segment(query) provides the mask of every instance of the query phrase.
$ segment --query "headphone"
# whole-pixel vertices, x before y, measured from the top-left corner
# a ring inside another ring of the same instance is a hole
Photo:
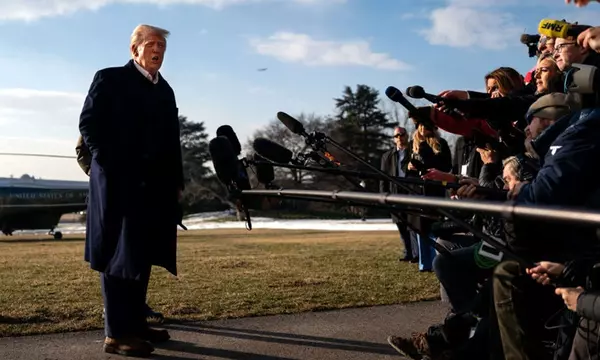
[[[517,175],[519,180],[523,182],[526,181],[530,181],[534,179],[540,169],[539,164],[532,158],[524,154],[519,154],[515,156],[518,165],[516,171],[517,169]]]

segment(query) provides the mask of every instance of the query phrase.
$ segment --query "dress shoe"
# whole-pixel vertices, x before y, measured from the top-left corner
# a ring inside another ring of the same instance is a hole
[[[169,340],[170,340],[170,336],[167,330],[163,330],[153,329],[148,327],[140,336],[142,339],[147,341],[151,343],[158,343],[165,342]]]
[[[149,357],[154,350],[154,347],[149,343],[139,338],[114,338],[106,337],[104,343],[103,348],[106,353],[118,354],[120,355],[134,357],[143,357],[141,358]]]
[[[413,259],[414,258],[402,256],[398,258],[398,261],[401,262],[411,262]]]

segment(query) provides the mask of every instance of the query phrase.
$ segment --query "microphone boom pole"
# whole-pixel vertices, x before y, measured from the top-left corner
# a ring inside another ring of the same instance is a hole
[[[280,189],[282,190],[243,190],[241,195],[248,196],[283,197],[287,196],[319,198],[328,198],[337,200],[360,201],[381,204],[412,206],[435,209],[462,211],[468,211],[504,217],[512,220],[519,218],[530,220],[548,220],[587,226],[600,226],[600,212],[576,210],[554,207],[546,207],[519,205],[486,201],[475,201],[471,200],[455,201],[442,198],[386,193],[372,193],[332,190],[334,191],[312,190]]]
[[[352,151],[347,149],[331,138],[323,133],[318,132],[308,135],[303,128],[301,123],[287,114],[279,111],[278,117],[292,132],[306,137],[306,141],[312,142],[316,146],[322,147],[324,143],[329,143],[369,168],[375,173],[379,175],[387,181],[396,185],[409,193],[415,194],[416,191],[375,167],[370,164]],[[528,267],[533,267],[534,263],[526,260],[516,255],[502,243],[491,236],[484,233],[440,207],[433,207],[437,213],[444,216],[453,221],[459,226],[472,233],[475,237],[480,239],[509,255]],[[388,87],[386,94],[391,99],[400,103],[410,110],[415,108],[401,93],[400,91],[392,87]],[[419,206],[421,200],[416,200],[415,205]],[[383,197],[381,201],[386,200]],[[435,244],[438,243],[431,241]]]
[[[249,161],[247,162],[256,165],[268,164],[274,166],[292,169],[296,169],[308,171],[314,171],[327,173],[335,175],[352,176],[363,179],[383,180],[378,174],[372,173],[349,170],[345,170],[337,168],[321,168],[289,164],[284,164],[275,162],[261,161]],[[424,185],[439,186],[448,189],[457,189],[463,186],[457,183],[450,183],[443,181],[405,178],[393,177],[397,180],[406,184],[423,186]],[[477,186],[477,192],[486,194],[506,197],[508,191]],[[360,188],[359,184],[356,188]]]

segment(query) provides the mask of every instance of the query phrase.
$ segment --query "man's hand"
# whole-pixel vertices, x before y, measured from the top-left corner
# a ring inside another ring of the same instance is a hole
[[[445,90],[437,95],[443,98],[461,100],[467,100],[468,98],[468,93],[467,91],[457,90]],[[439,111],[446,113],[447,113],[451,110],[443,103],[437,103],[439,104],[434,104],[433,108]]]
[[[408,164],[408,170],[415,171],[418,169],[410,162]]]
[[[435,169],[428,169],[428,171],[424,176],[423,174],[422,179],[427,180],[443,181],[448,182],[456,182],[457,180],[456,176],[450,173],[443,172],[439,170]]]
[[[456,195],[460,198],[473,199],[480,199],[485,197],[485,196],[477,193],[477,187],[479,184],[478,179],[474,178],[465,177],[459,180],[459,184],[463,185],[456,191]]]
[[[558,277],[563,271],[565,267],[563,264],[550,262],[546,261],[541,261],[535,267],[526,269],[527,274],[531,275],[531,277],[539,283],[544,285],[548,285],[551,281],[551,277]]]
[[[577,42],[581,47],[592,50],[596,52],[600,52],[600,27],[592,27],[582,32],[577,38]]]
[[[569,310],[573,311],[577,311],[577,303],[578,297],[585,291],[581,286],[576,288],[559,288],[555,289],[556,295],[561,295],[565,304]]]
[[[496,154],[496,152],[492,150],[487,149],[477,148],[476,150],[480,155],[481,159],[484,164],[490,164],[495,162]],[[490,144],[486,144],[486,146],[490,146]]]
[[[448,98],[453,99],[464,100],[468,99],[468,93],[467,91],[459,90],[445,90],[437,95],[443,98]]]

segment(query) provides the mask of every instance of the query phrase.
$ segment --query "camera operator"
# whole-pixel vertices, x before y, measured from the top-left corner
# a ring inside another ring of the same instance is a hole
[[[405,177],[408,171],[409,162],[411,158],[413,143],[409,138],[407,130],[401,126],[394,129],[394,139],[395,147],[382,155],[381,162],[381,170],[390,176]],[[417,234],[408,227],[405,219],[399,219],[396,214],[392,214],[392,219],[397,226],[404,246],[403,253],[399,260],[404,261],[414,262],[418,261],[418,253]],[[380,192],[385,193],[405,193],[398,186],[387,181],[380,181]]]
[[[436,126],[426,120],[424,121],[417,118],[412,118],[416,125],[416,129],[413,134],[411,158],[407,168],[407,177],[419,177],[430,169],[438,169],[445,172],[450,171],[452,167],[451,152],[446,140],[441,137]],[[435,257],[435,249],[431,246],[427,240],[421,239],[421,235],[417,235],[419,251],[419,271],[431,271],[433,258]],[[419,229],[422,234],[429,234],[433,220],[418,216],[410,215],[408,219],[416,229]],[[445,190],[438,187],[426,185],[422,187],[422,194],[426,196],[434,196],[445,197]]]

